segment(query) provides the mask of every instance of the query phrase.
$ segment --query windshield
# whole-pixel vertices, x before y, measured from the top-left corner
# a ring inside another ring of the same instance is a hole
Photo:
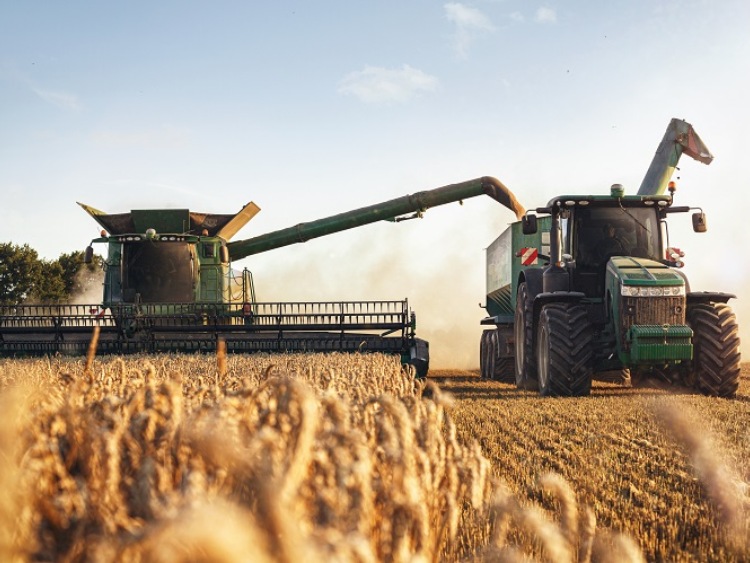
[[[571,242],[574,246],[573,253],[580,267],[599,267],[605,264],[611,256],[629,256],[659,260],[661,256],[657,213],[655,208],[641,208],[608,207],[604,208],[577,209],[571,230]]]
[[[134,302],[138,294],[143,303],[167,302],[193,302],[193,263],[190,244],[182,242],[159,242],[147,241],[123,244],[121,265],[123,300],[127,302]]]

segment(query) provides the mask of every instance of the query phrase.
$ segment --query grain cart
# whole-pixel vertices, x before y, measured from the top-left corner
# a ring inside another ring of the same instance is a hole
[[[261,302],[256,299],[251,272],[232,269],[232,262],[252,255],[383,220],[396,222],[420,216],[428,208],[485,194],[513,210],[519,218],[524,212],[510,192],[495,178],[486,177],[422,192],[239,241],[229,240],[260,210],[252,201],[232,215],[199,213],[184,209],[135,210],[112,215],[83,204],[79,204],[104,229],[92,244],[105,244],[103,302],[92,305],[21,305],[0,308],[0,355],[67,353],[84,353],[94,325],[100,327],[99,351],[104,353],[169,352],[211,351],[222,338],[230,352],[283,351],[375,351],[402,355],[403,362],[413,364],[421,376],[427,372],[429,360],[428,343],[415,336],[416,316],[406,301]],[[87,261],[94,255],[91,244],[86,251]]]
[[[629,369],[634,383],[645,378],[656,378],[691,386],[706,394],[727,397],[736,394],[741,369],[737,320],[727,303],[734,294],[692,291],[687,277],[680,270],[682,253],[669,245],[667,219],[675,214],[691,212],[694,232],[706,231],[706,217],[700,209],[675,205],[675,183],[665,190],[682,152],[708,165],[713,158],[689,123],[674,118],[670,124],[637,194],[627,196],[621,185],[613,185],[608,195],[561,195],[512,224],[487,248],[487,299],[485,307],[489,315],[481,323],[495,327],[484,331],[480,345],[482,376],[515,383],[521,389],[537,389],[544,396],[580,396],[589,394],[593,377],[616,370]]]

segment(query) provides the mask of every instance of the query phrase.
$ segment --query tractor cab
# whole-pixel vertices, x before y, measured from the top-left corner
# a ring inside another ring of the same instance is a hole
[[[571,287],[583,292],[589,297],[602,297],[605,286],[604,282],[607,264],[613,256],[626,256],[641,259],[658,260],[661,255],[661,233],[657,211],[654,206],[634,205],[625,206],[621,200],[617,202],[603,201],[583,206],[576,206],[564,212],[567,217],[561,220],[560,225],[561,245],[563,260],[567,260],[570,266]]]
[[[660,234],[658,218],[653,207],[612,207],[608,206],[596,207],[577,208],[563,224],[563,254],[569,254],[576,262],[578,268],[586,270],[598,270],[603,268],[611,256],[629,256],[657,260],[661,257],[660,246]]]
[[[535,209],[537,213],[549,216],[549,253],[548,260],[549,268],[545,273],[544,291],[575,291],[584,293],[587,297],[600,298],[604,296],[607,265],[613,257],[628,257],[635,267],[647,268],[656,262],[663,266],[682,266],[665,255],[668,246],[666,220],[668,213],[689,211],[690,207],[673,207],[673,186],[668,195],[625,195],[621,185],[614,184],[608,196],[559,196],[551,200],[546,207]],[[527,235],[536,232],[538,227],[535,214],[527,214],[522,221],[523,231]],[[695,231],[705,230],[705,218],[701,212],[693,216]]]

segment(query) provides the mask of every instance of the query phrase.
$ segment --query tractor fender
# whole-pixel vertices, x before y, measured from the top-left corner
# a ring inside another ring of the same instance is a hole
[[[526,282],[528,296],[534,298],[543,291],[543,270],[540,268],[528,268],[520,273],[517,287],[522,283]]]
[[[700,292],[691,292],[687,293],[687,302],[688,306],[707,303],[726,303],[731,299],[736,299],[736,295],[722,292],[717,292],[704,291]]]

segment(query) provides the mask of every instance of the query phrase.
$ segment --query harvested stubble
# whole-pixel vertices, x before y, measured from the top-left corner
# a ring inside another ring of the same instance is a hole
[[[748,471],[750,407],[750,364],[745,364],[736,400],[702,396],[673,386],[625,387],[607,383],[595,383],[590,397],[551,399],[501,383],[483,380],[470,373],[452,375],[438,379],[445,390],[454,394],[455,406],[450,410],[460,438],[478,439],[496,474],[502,476],[521,507],[540,505],[553,510],[548,494],[541,492],[537,476],[551,471],[564,478],[576,493],[578,502],[593,509],[597,524],[628,535],[622,536],[597,530],[590,558],[612,557],[615,548],[631,561],[637,554],[649,561],[714,561],[724,563],[750,560],[750,475]],[[511,529],[500,543],[507,554],[510,545],[539,557],[548,552],[537,535]],[[516,518],[522,531],[531,519]],[[513,515],[513,504],[505,501],[506,512]],[[583,527],[579,521],[579,544],[584,538]]]
[[[449,412],[451,399],[432,384],[419,382],[402,370],[397,359],[376,355],[220,356],[216,359],[196,356],[157,356],[131,360],[113,359],[0,361],[3,423],[0,427],[0,560],[135,561],[450,561],[472,559],[513,561],[531,554],[555,561],[642,561],[642,555],[630,538],[597,529],[593,510],[579,505],[567,482],[550,473],[536,484],[558,509],[544,510],[534,503],[519,503],[502,482],[497,481],[478,444],[460,440]]]

